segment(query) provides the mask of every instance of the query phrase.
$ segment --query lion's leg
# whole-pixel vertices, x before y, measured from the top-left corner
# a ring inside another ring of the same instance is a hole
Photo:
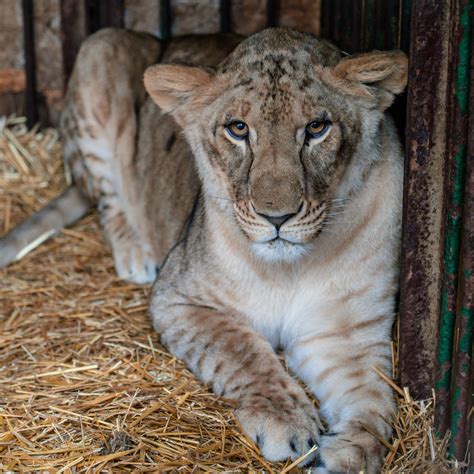
[[[156,258],[150,245],[143,241],[130,225],[123,210],[116,204],[117,196],[105,196],[101,198],[99,205],[100,219],[106,238],[112,246],[115,268],[119,278],[139,284],[151,283],[156,279],[157,267]]]
[[[142,81],[143,70],[155,61],[161,47],[153,37],[117,29],[105,29],[89,37],[81,47],[68,88],[65,107],[61,120],[61,127],[65,141],[65,157],[76,183],[89,198],[98,205],[104,232],[113,249],[115,264],[119,277],[139,283],[153,282],[155,275],[155,258],[145,235],[137,224],[143,215],[142,204],[137,198],[137,180],[133,164],[137,153],[136,142],[138,132],[137,113],[146,96]]]
[[[285,371],[269,343],[243,323],[210,308],[183,303],[160,306],[155,295],[151,304],[151,311],[155,326],[161,333],[162,341],[174,356],[185,361],[191,370],[203,381],[211,385],[215,393],[237,402],[236,416],[243,429],[257,444],[266,458],[272,460],[295,459],[309,451],[312,446],[318,442],[320,425],[317,412],[300,386]],[[315,457],[311,454],[305,462],[311,461]]]
[[[394,412],[394,400],[392,391],[374,369],[376,367],[387,375],[390,373],[391,363],[390,341],[384,316],[376,316],[353,324],[352,330],[321,333],[303,337],[294,343],[288,353],[288,362],[293,371],[305,381],[321,402],[321,412],[325,417],[329,426],[329,432],[322,438],[317,461],[322,472],[359,472],[363,470],[370,474],[380,472],[381,464],[383,460],[384,446],[380,440],[387,439],[391,432],[390,422]],[[379,325],[385,326],[383,330],[376,330]],[[391,317],[385,318],[390,326]]]

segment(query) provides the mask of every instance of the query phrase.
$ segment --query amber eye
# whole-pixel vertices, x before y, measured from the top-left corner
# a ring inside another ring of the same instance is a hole
[[[306,133],[309,138],[318,138],[324,135],[329,128],[331,124],[328,120],[313,120],[307,124],[306,129]]]
[[[241,121],[236,121],[227,125],[226,128],[229,134],[234,138],[240,140],[246,139],[247,138],[249,133],[249,129],[247,124]]]

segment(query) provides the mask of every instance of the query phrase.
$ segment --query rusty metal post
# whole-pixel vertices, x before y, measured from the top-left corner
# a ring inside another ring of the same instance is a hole
[[[450,13],[449,2],[439,2],[435,0],[417,0],[413,5],[411,20],[410,62],[407,113],[405,178],[400,301],[400,368],[402,385],[407,386],[415,398],[429,398],[434,384],[434,363],[438,333],[438,316],[440,311],[439,292],[441,285],[441,266],[443,223],[443,184],[446,144],[447,75],[449,58]]]

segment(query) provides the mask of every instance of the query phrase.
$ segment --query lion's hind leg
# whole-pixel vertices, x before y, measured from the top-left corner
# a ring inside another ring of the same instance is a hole
[[[138,182],[134,165],[137,152],[138,119],[137,115],[146,97],[142,76],[145,69],[157,59],[161,46],[157,40],[151,36],[117,29],[105,29],[89,37],[81,47],[68,88],[65,107],[61,120],[61,127],[65,143],[65,159],[70,168],[76,184],[98,207],[104,232],[112,247],[118,277],[141,284],[152,282],[156,275],[154,256],[146,236],[136,223],[143,220],[143,204],[137,197]]]
[[[157,265],[155,256],[151,247],[141,240],[139,236],[129,224],[124,212],[117,203],[117,196],[112,195],[103,197],[99,204],[100,220],[106,236],[112,246],[114,259],[115,268],[119,278],[139,284],[151,283],[155,280],[157,273]]]

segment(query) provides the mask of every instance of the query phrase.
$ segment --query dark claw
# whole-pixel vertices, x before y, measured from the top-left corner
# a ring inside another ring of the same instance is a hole
[[[309,438],[307,441],[308,447],[311,448],[316,445],[317,445],[317,443],[313,438]]]
[[[337,433],[335,432],[328,432],[324,434],[324,436],[331,437],[337,436]]]
[[[262,444],[263,440],[262,442],[262,437],[261,435],[257,435],[256,438],[256,443],[259,449],[260,447],[261,449]]]
[[[296,447],[296,446],[293,440],[290,440],[289,444],[292,451],[296,453],[297,452]]]
[[[316,452],[316,454],[312,464],[312,467],[326,468],[326,466],[323,460],[322,460],[319,452]]]

